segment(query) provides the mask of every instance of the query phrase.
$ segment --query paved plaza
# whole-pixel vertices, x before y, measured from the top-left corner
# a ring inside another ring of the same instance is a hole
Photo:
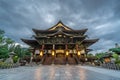
[[[93,67],[83,66],[75,65],[77,66],[67,65],[51,65],[47,66],[39,65],[41,66],[27,67],[23,67],[8,69],[0,69],[0,80],[120,80],[120,71],[110,70],[106,69],[102,69]]]

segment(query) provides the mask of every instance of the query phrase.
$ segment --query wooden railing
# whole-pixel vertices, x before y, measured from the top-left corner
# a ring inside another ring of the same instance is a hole
[[[77,64],[80,64],[80,61],[78,56],[76,55],[73,56]]]
[[[40,62],[41,65],[45,60],[45,59],[47,56],[47,54],[45,54],[42,58]]]

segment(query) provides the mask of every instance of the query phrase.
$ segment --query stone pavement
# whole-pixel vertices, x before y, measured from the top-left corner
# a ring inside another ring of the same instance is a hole
[[[103,68],[97,67],[84,66],[79,66],[79,67],[89,70],[100,73],[106,75],[112,76],[115,77],[120,78],[120,70],[115,70]]]
[[[0,80],[120,80],[120,77],[117,75],[118,76],[112,75],[108,75],[111,74],[113,74],[113,73],[110,73],[111,72],[113,72],[113,71],[112,71],[105,69],[101,69],[93,67],[84,66],[76,65],[52,65],[46,66],[48,65],[44,66],[46,65],[39,65],[41,66],[27,67],[23,67],[8,69],[0,69]],[[116,74],[120,72],[118,71],[114,71],[114,72],[114,74]],[[108,74],[108,71],[109,73],[110,74]]]

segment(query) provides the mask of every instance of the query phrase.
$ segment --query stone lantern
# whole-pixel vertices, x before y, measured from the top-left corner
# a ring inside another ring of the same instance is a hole
[[[11,58],[16,54],[14,52],[10,52],[9,54],[9,58],[5,60],[7,61],[4,62],[9,63],[13,63],[13,59]]]

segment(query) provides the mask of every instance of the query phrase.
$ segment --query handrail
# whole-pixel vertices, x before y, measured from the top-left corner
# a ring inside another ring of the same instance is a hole
[[[77,56],[75,54],[74,56],[75,61],[76,59],[77,64],[80,64],[80,62]]]
[[[40,63],[41,65],[43,63],[47,55],[46,53],[45,56],[44,55]]]

